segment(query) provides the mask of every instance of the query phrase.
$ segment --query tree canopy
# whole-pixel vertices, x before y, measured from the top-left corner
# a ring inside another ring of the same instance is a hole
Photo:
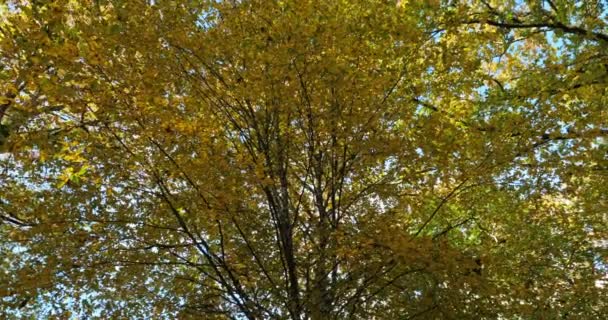
[[[6,0],[0,6],[0,315],[19,318],[307,319],[600,319],[608,313],[608,2],[601,0],[459,0],[179,0]]]

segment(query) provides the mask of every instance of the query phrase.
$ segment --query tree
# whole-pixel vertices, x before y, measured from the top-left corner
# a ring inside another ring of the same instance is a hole
[[[608,180],[606,109],[608,76],[606,3],[602,1],[257,1],[105,1],[10,1],[2,6],[0,30],[1,91],[0,260],[0,301],[4,315],[121,318],[287,319],[508,319],[531,318],[600,319],[608,310],[605,298]]]

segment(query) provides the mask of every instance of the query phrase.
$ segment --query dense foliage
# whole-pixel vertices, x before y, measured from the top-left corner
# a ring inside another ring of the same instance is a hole
[[[600,319],[608,313],[608,108],[608,3],[598,0],[397,1],[379,0],[180,0],[13,0],[0,4],[0,311],[5,317],[273,319]]]

